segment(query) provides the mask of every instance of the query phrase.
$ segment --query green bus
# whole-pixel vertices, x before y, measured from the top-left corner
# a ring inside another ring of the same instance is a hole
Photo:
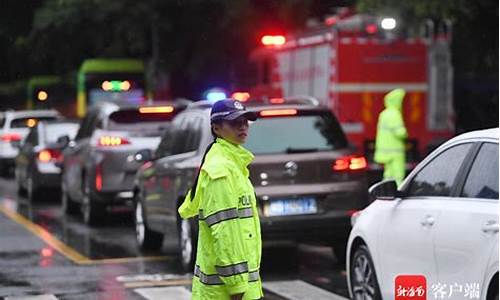
[[[124,101],[139,104],[144,103],[149,97],[146,86],[145,69],[143,61],[135,59],[88,59],[83,62],[79,70],[77,80],[77,108],[76,112],[78,117],[83,117],[89,107],[101,101]]]
[[[32,76],[28,81],[27,86],[27,98],[26,109],[55,109],[64,115],[70,117],[75,117],[75,109],[74,84],[68,82],[59,76],[51,75]]]

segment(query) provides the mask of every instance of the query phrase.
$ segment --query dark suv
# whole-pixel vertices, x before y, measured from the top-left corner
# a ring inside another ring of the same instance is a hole
[[[333,246],[338,257],[344,258],[345,246],[350,229],[350,215],[368,205],[365,157],[357,155],[349,145],[339,123],[329,109],[311,104],[281,104],[277,105],[247,105],[247,109],[256,112],[260,119],[250,125],[249,134],[245,147],[256,155],[249,168],[258,201],[264,241],[277,240],[317,242]],[[164,238],[172,239],[168,243],[180,241],[183,266],[187,267],[192,264],[196,247],[196,221],[181,220],[177,213],[177,209],[191,185],[206,147],[213,139],[210,129],[210,116],[211,104],[207,102],[197,102],[175,117],[155,152],[145,150],[138,153],[138,160],[146,162],[138,171],[135,187],[136,210],[135,214],[138,244],[144,248],[160,248]]]

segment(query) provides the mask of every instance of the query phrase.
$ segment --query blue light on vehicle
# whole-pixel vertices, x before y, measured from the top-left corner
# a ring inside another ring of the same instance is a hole
[[[227,98],[226,94],[223,90],[216,88],[215,88],[208,90],[206,93],[206,99],[209,101],[213,102]]]

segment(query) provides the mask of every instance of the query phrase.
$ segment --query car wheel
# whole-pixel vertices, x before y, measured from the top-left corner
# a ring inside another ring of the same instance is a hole
[[[140,248],[144,250],[158,250],[162,247],[164,235],[160,233],[150,230],[147,225],[144,216],[144,212],[142,203],[139,198],[137,200],[135,211],[135,216],[136,238],[137,242]]]
[[[26,182],[27,187],[26,188],[27,198],[30,203],[37,202],[40,197],[40,195],[38,193],[38,189],[36,186],[36,184],[33,179],[32,175],[29,175]]]
[[[104,207],[98,203],[92,198],[89,184],[87,181],[84,185],[84,190],[81,208],[84,222],[88,225],[96,225],[103,215],[104,213]]]
[[[63,213],[67,215],[76,213],[78,209],[76,203],[72,201],[72,200],[68,194],[66,185],[63,180],[61,183],[61,201],[62,209]]]
[[[193,270],[196,257],[197,237],[196,233],[198,233],[194,225],[194,220],[190,219],[181,219],[179,226],[179,242],[181,247],[180,250],[182,268],[186,271],[191,271]]]
[[[381,295],[372,259],[367,247],[362,245],[356,249],[352,258],[349,273],[351,285],[351,290],[354,300],[362,300],[366,299],[381,300]]]

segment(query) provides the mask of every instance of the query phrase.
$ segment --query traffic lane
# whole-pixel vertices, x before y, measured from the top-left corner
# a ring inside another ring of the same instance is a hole
[[[48,197],[43,201],[30,205],[25,198],[17,195],[15,181],[11,179],[0,178],[0,229],[2,238],[0,242],[0,297],[30,294],[34,295],[53,294],[62,299],[145,299],[115,279],[119,276],[142,273],[150,274],[167,273],[180,275],[180,268],[175,255],[169,256],[168,250],[156,253],[141,253],[135,244],[135,234],[132,222],[124,220],[130,219],[130,214],[111,217],[99,228],[94,229],[83,225],[79,216],[65,217],[61,212],[59,201]]]
[[[346,278],[345,266],[339,264],[330,247],[305,244],[282,246],[267,246],[264,241],[263,255],[261,265],[261,272],[263,281],[286,281],[299,280],[304,281],[325,290],[344,297],[348,297],[347,283]]]
[[[142,257],[146,256],[151,258],[177,254],[175,244],[166,244],[163,252],[155,251],[143,252],[136,246],[135,230],[131,210],[116,210],[108,214],[98,227],[89,227],[83,223],[81,214],[71,215],[66,215],[62,212],[58,195],[44,192],[46,198],[31,204],[25,197],[17,195],[15,180],[6,178],[0,178],[0,196],[4,206],[8,206],[18,214],[49,232],[56,238],[89,260],[97,260]]]
[[[76,255],[69,255],[62,249],[67,259],[57,260],[58,264],[65,261],[68,265],[90,265],[98,270],[100,264],[104,270],[106,265],[120,266],[120,270],[113,274],[123,275],[146,274],[181,274],[175,247],[166,246],[162,250],[147,256],[139,250],[135,242],[135,232],[131,216],[126,213],[118,213],[109,216],[104,224],[96,228],[90,228],[82,223],[80,216],[66,216],[61,213],[60,206],[58,199],[51,199],[31,205],[22,197],[17,196],[14,181],[1,178],[0,183],[0,189],[1,205],[10,207],[28,220],[51,233],[55,238],[75,251]],[[336,261],[329,247],[320,247],[301,245],[297,248],[265,247],[263,252],[262,271],[262,277],[264,281],[279,281],[302,280],[311,284],[340,295],[347,296],[345,273],[343,267],[336,265]],[[280,299],[280,297],[266,291],[267,299]],[[155,261],[152,259],[163,257],[165,261]],[[134,287],[140,287],[142,283],[138,283]],[[60,257],[59,252],[54,255]]]
[[[10,296],[54,294],[67,299],[142,299],[116,281],[115,277],[124,274],[139,272],[155,272],[159,269],[165,269],[157,265],[152,265],[148,262],[129,264],[115,264],[79,265],[74,263],[23,226],[0,213],[0,223],[2,235],[0,246],[0,298]]]

